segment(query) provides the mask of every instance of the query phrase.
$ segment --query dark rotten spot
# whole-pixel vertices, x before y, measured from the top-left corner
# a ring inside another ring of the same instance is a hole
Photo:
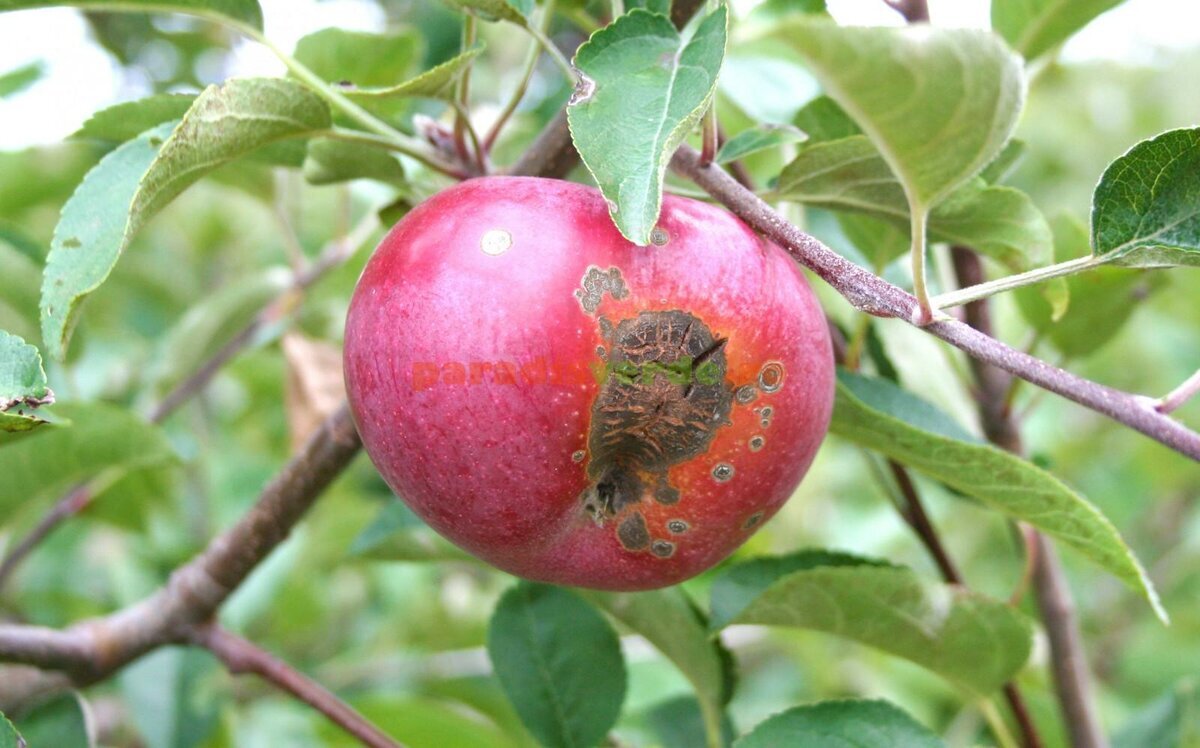
[[[732,385],[726,380],[725,339],[716,337],[702,320],[682,310],[640,312],[637,317],[620,321],[613,330],[607,358],[612,375],[605,378],[593,404],[588,441],[590,486],[581,495],[582,508],[599,524],[616,517],[625,508],[646,500],[669,506],[680,502],[680,492],[667,481],[669,468],[707,452],[718,428],[727,423],[733,401]],[[630,549],[646,547],[628,541],[639,537],[645,521],[637,511],[620,522],[617,532],[623,546]],[[664,541],[657,556],[666,557],[674,553],[674,545]]]
[[[617,536],[622,546],[629,550],[642,550],[650,544],[650,537],[643,515],[635,512],[621,522],[617,530]]]

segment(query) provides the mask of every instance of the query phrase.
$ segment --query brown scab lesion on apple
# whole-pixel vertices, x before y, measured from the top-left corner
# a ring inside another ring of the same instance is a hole
[[[599,307],[604,295],[608,293],[615,299],[619,300],[628,296],[628,290],[620,271],[617,267],[611,267],[605,270],[597,266],[589,266],[581,282],[581,288],[575,290],[574,294],[587,314],[591,315],[595,313]]]
[[[599,526],[620,516],[615,534],[623,547],[634,552],[648,549],[655,557],[668,558],[675,554],[675,542],[652,538],[642,512],[625,510],[649,499],[666,506],[678,504],[681,492],[669,483],[668,468],[707,453],[718,428],[728,424],[734,398],[732,385],[726,378],[725,339],[716,336],[704,321],[684,310],[644,311],[613,326],[607,358],[607,373],[593,404],[588,439],[588,476],[593,480],[580,496],[583,509]],[[687,523],[683,523],[667,530],[677,534],[687,530]],[[598,290],[605,282],[597,280],[589,288]]]

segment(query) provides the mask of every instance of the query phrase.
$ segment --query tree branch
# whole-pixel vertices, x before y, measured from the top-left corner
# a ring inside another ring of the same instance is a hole
[[[226,364],[255,341],[261,331],[290,312],[297,303],[297,297],[332,270],[348,260],[362,245],[378,225],[377,215],[371,211],[346,235],[330,243],[312,263],[295,273],[289,287],[266,304],[252,320],[208,358],[198,369],[172,389],[151,411],[147,420],[153,424],[160,424],[192,397],[204,389]],[[11,549],[0,562],[0,591],[4,587],[23,560],[63,522],[80,513],[89,505],[94,495],[91,486],[86,481],[75,487],[53,505],[28,534]]]
[[[846,260],[787,221],[764,202],[715,165],[701,168],[696,150],[684,144],[676,153],[671,163],[676,171],[690,178],[753,228],[788,251],[799,262],[827,282],[857,309],[876,316],[895,317],[911,322],[918,318],[919,307],[912,295]],[[961,322],[944,318],[922,327],[925,331],[958,348],[984,363],[990,364],[1126,425],[1195,460],[1200,461],[1200,435],[1154,409],[1152,401],[1099,384],[1070,373],[1011,347]]]
[[[75,686],[84,686],[105,678],[129,662],[161,645],[187,642],[193,627],[207,623],[224,601],[287,535],[324,489],[346,467],[361,447],[348,407],[344,404],[309,440],[262,492],[257,502],[238,523],[214,539],[203,552],[173,573],[164,587],[141,602],[107,616],[86,620],[63,630],[35,626],[0,624],[0,660],[66,672]]]
[[[399,744],[351,707],[322,686],[251,642],[235,635],[215,624],[196,626],[190,636],[191,642],[210,651],[234,674],[254,674],[308,704],[370,748],[402,748]]]

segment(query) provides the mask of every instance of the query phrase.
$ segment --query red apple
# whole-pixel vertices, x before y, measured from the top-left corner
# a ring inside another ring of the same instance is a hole
[[[702,202],[666,195],[651,246],[638,247],[620,236],[597,189],[550,179],[493,177],[465,181],[418,206],[389,232],[364,270],[351,303],[346,329],[345,372],[350,402],[366,451],[391,487],[437,532],[500,569],[535,580],[609,590],[656,589],[689,578],[727,557],[788,499],[807,470],[827,430],[834,392],[831,347],[824,316],[794,261],[727,212]]]

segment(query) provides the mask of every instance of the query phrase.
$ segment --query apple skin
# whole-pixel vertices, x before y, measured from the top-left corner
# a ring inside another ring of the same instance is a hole
[[[466,181],[431,198],[409,213],[384,238],[359,279],[347,318],[344,365],[350,405],[367,453],[391,488],[438,533],[502,570],[528,579],[604,590],[641,590],[667,586],[696,575],[727,557],[782,506],[799,484],[826,433],[832,407],[834,370],[826,320],[796,263],[730,214],[706,203],[667,195],[651,245],[639,248],[618,234],[599,191],[575,183],[538,178],[490,177]]]

